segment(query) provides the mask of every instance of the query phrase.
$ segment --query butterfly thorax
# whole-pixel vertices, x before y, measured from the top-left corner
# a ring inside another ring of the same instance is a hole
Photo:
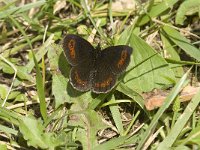
[[[95,77],[97,73],[97,68],[96,70],[97,67],[96,66],[98,65],[98,61],[97,61],[101,56],[101,51],[100,46],[96,46],[98,47],[92,51],[94,51],[92,61],[92,68],[90,73],[90,77],[91,79],[95,78]]]
[[[95,60],[97,60],[101,55],[101,48],[99,44],[96,48],[95,50],[94,48]]]

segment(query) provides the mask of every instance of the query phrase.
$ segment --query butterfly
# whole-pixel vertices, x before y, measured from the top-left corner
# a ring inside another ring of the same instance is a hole
[[[130,61],[130,57],[133,50],[131,47],[125,45],[111,46],[102,50],[95,48],[86,40],[77,35],[71,34],[67,34],[64,38],[62,45],[66,58],[68,62],[71,66],[69,77],[70,83],[76,90],[84,92],[90,90],[95,93],[106,93],[110,91],[114,86],[117,80],[117,78],[121,73],[125,71]]]

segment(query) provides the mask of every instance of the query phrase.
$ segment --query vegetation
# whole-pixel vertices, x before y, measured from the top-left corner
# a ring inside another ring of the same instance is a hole
[[[200,149],[200,124],[199,107],[200,95],[198,84],[200,53],[199,44],[200,0],[187,0],[183,1],[173,0],[156,0],[146,1],[121,0],[117,1],[63,0],[40,0],[36,1],[14,0],[1,0],[0,5],[0,48],[1,52],[0,57],[0,128],[1,134],[0,139],[0,149],[93,149],[98,150],[121,149],[156,149],[160,150],[169,149]],[[78,92],[68,82],[70,67],[63,53],[61,45],[64,36],[69,33],[76,34],[88,40],[95,48],[99,43],[102,49],[112,45],[130,45],[134,50],[131,57],[131,61],[125,73],[121,75],[115,87],[111,92],[103,94],[95,94],[91,92]]]

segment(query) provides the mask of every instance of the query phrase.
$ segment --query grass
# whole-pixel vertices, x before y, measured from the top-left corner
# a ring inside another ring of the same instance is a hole
[[[0,149],[106,149],[144,149],[200,149],[199,138],[200,134],[199,109],[200,93],[198,89],[190,101],[184,102],[180,99],[182,89],[190,85],[194,88],[198,88],[199,81],[199,65],[200,55],[198,30],[199,16],[199,0],[193,0],[182,1],[172,0],[139,2],[141,1],[88,1],[84,0],[78,1],[73,0],[61,1],[52,0],[28,2],[19,0],[13,1],[1,0],[0,5],[0,48],[1,52],[0,57],[0,120]],[[64,55],[61,46],[63,36],[69,33],[76,34],[90,41],[94,47],[100,44],[102,49],[112,45],[130,45],[134,50],[131,57],[131,61],[125,73],[121,75],[115,87],[111,92],[104,94],[96,94],[89,92],[78,92],[69,83],[69,75],[70,67]],[[148,110],[147,103],[151,96],[164,96],[166,100],[158,107],[152,100],[151,107],[155,110]],[[189,90],[187,94],[192,94]]]

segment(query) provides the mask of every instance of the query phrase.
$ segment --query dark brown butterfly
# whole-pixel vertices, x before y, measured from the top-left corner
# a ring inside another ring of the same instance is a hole
[[[103,49],[105,50],[96,49],[86,40],[76,35],[67,34],[63,41],[63,48],[68,62],[72,67],[70,71],[70,82],[72,86],[76,89],[80,91],[86,91],[90,90],[95,93],[106,93],[110,91],[114,86],[117,80],[118,75],[122,73],[127,67],[130,61],[130,56],[133,51],[131,47],[124,45],[113,46]]]

